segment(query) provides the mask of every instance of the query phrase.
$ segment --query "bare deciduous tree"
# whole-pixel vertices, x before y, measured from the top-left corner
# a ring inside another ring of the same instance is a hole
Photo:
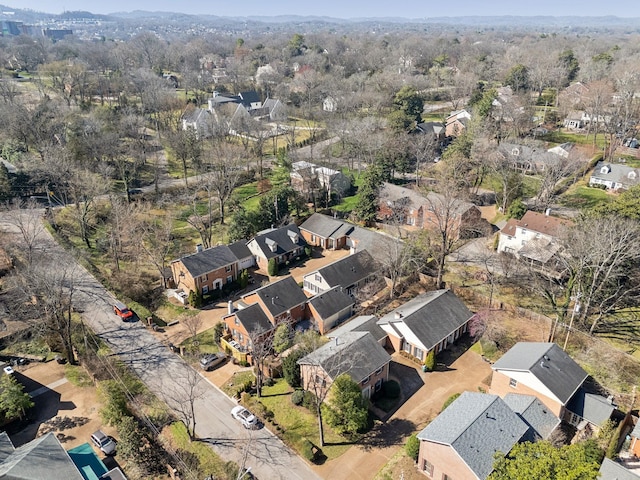
[[[197,422],[195,407],[196,401],[202,398],[206,392],[203,383],[203,378],[193,368],[186,364],[179,365],[180,372],[176,373],[172,372],[172,381],[167,383],[163,390],[165,399],[170,408],[176,412],[184,423],[191,441],[195,438],[195,430]]]

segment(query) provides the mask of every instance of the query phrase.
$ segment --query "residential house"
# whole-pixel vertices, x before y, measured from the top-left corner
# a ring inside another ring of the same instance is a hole
[[[457,137],[461,135],[466,129],[470,119],[471,119],[471,114],[464,109],[452,112],[445,120],[445,135],[448,137]]]
[[[0,437],[0,478],[28,480],[83,480],[88,478],[122,480],[127,480],[120,468],[116,467],[112,470],[108,470],[89,444],[85,443],[67,452],[53,432],[48,433],[18,447],[15,447],[6,432],[1,432]]]
[[[423,122],[416,125],[415,133],[429,135],[433,137],[436,142],[441,143],[445,138],[445,125],[441,122]]]
[[[499,234],[498,252],[504,252],[512,255],[536,268],[541,269],[558,276],[562,274],[562,264],[558,262],[558,257],[561,253],[562,245],[560,241],[565,231],[573,225],[571,221],[551,216],[548,209],[545,214],[529,211],[520,219],[509,219]]]
[[[251,339],[260,339],[272,335],[275,328],[274,324],[270,320],[260,304],[256,303],[237,310],[230,314],[223,317],[227,332],[231,334],[232,339],[237,343],[237,349],[242,352],[250,352],[252,347]]]
[[[482,217],[478,207],[472,203],[455,198],[451,198],[435,192],[429,192],[424,196],[414,190],[385,182],[380,189],[379,215],[386,221],[412,226],[422,229],[443,229],[446,224],[453,236],[461,238],[470,238],[486,232],[490,229],[490,225]]]
[[[503,399],[508,406],[513,411],[530,427],[529,432],[523,437],[523,441],[535,442],[535,441],[548,439],[552,433],[561,423],[560,419],[556,416],[536,397],[532,395],[524,395],[513,393],[509,393]]]
[[[351,318],[355,304],[354,298],[344,292],[341,286],[337,286],[318,294],[308,300],[309,318],[322,336],[336,326]]]
[[[417,296],[379,319],[377,323],[388,334],[388,343],[396,352],[403,351],[421,361],[425,361],[427,353],[432,350],[437,354],[446,348],[468,331],[468,324],[473,315],[459,298],[451,291],[447,289],[428,292]]]
[[[472,392],[464,392],[417,435],[420,442],[418,461],[418,469],[430,479],[484,480],[491,474],[497,453],[506,454],[526,435],[531,427],[498,396]]]
[[[566,142],[564,143],[548,149],[547,152],[552,153],[561,157],[565,158],[569,158],[570,155],[574,148],[575,144],[570,142]]]
[[[228,246],[231,251],[235,256],[237,258],[238,270],[239,273],[246,269],[250,268],[255,266],[255,258],[254,256],[247,246],[246,240],[241,240],[228,245]]]
[[[506,161],[510,162],[514,170],[524,173],[531,173],[542,172],[557,165],[560,161],[558,155],[554,155],[541,148],[502,142],[498,147],[496,153],[502,157]]]
[[[306,199],[314,202],[323,197],[327,203],[333,195],[342,196],[346,194],[351,188],[351,182],[349,178],[341,172],[327,167],[322,167],[306,161],[300,161],[292,163],[292,170],[290,174],[292,188]]]
[[[364,397],[369,398],[382,388],[382,383],[388,380],[390,356],[369,332],[349,332],[333,339],[299,360],[303,389],[321,393],[320,398],[324,398],[326,392],[337,377],[342,374],[347,374],[360,386]]]
[[[239,304],[240,308],[257,303],[258,303],[271,323],[277,326],[280,322],[286,321],[295,324],[305,318],[306,310],[307,297],[291,276],[279,280],[268,284],[242,296]]]
[[[180,258],[171,262],[171,267],[174,283],[178,290],[182,290],[187,294],[192,291],[198,293],[206,294],[213,290],[220,289],[238,278],[238,258],[228,246],[222,245],[203,250],[199,247],[197,252]]]
[[[589,185],[603,185],[608,189],[614,190],[627,189],[638,184],[640,177],[640,169],[635,168],[625,165],[600,161],[596,164],[589,180]]]
[[[248,111],[261,108],[262,107],[262,103],[256,91],[249,91],[241,92],[236,95],[232,95],[222,94],[216,91],[213,92],[213,97],[208,100],[209,110],[213,110],[218,107],[225,104],[233,103],[241,105]]]
[[[326,334],[327,338],[332,338],[339,337],[345,333],[350,332],[369,332],[380,345],[385,346],[387,342],[387,333],[377,324],[378,318],[374,315],[362,315],[354,318],[342,325]]]
[[[561,91],[559,95],[559,103],[568,108],[574,108],[584,104],[589,91],[589,87],[581,82],[575,82]]]
[[[374,258],[384,259],[392,252],[397,250],[403,241],[382,232],[363,228],[345,221],[336,219],[322,214],[315,213],[300,226],[300,230],[308,244],[315,246],[319,246],[325,249],[335,250],[347,247],[353,253],[366,249]]]
[[[494,119],[498,121],[513,122],[520,116],[525,114],[525,110],[520,99],[515,94],[510,86],[496,88],[497,96],[492,102],[492,110],[491,114]]]
[[[568,129],[573,130],[580,130],[584,128],[586,123],[586,113],[582,110],[574,110],[569,112],[563,122],[563,126]]]
[[[502,356],[497,362],[492,365],[493,373],[489,392],[503,396],[509,393],[517,393],[535,396],[551,410],[558,417],[581,430],[587,427],[596,431],[611,415],[615,407],[609,399],[588,392],[585,383],[588,375],[580,366],[555,343],[519,342]]]
[[[640,457],[640,420],[638,420],[635,425],[630,435],[631,441],[629,449],[636,457]]]
[[[348,295],[352,295],[379,271],[380,266],[366,250],[362,250],[348,256],[333,262],[317,270],[304,275],[303,280],[303,289],[311,294],[316,294],[326,291],[335,287],[341,287]]]
[[[267,270],[269,260],[274,258],[278,265],[283,264],[300,256],[304,253],[304,247],[307,245],[297,226],[293,223],[279,228],[272,228],[264,230],[255,235],[253,239],[248,242],[247,246],[255,257],[257,266],[263,270]]]
[[[196,107],[194,108],[189,108],[183,113],[182,120],[182,129],[186,131],[190,129],[194,131],[197,138],[208,138],[212,133],[212,117],[210,111]]]
[[[599,479],[604,480],[638,480],[638,475],[621,464],[615,461],[605,457],[599,470]]]
[[[288,117],[286,106],[278,99],[267,98],[261,107],[267,112],[270,121],[286,121]]]

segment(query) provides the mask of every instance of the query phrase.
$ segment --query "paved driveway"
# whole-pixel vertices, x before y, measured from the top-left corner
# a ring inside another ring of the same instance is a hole
[[[448,363],[446,357],[438,358],[438,362],[445,362],[446,367],[440,371],[424,373],[416,369],[415,365],[399,355],[394,355],[392,360],[412,368],[422,380],[423,384],[392,416],[387,422],[374,428],[362,445],[354,446],[337,459],[314,469],[324,478],[335,480],[371,479],[404,445],[409,435],[420,430],[439,413],[444,403],[451,395],[465,391],[478,391],[479,386],[487,390],[488,386],[482,383],[491,373],[491,368],[476,352],[466,351],[461,355]],[[412,380],[412,384],[419,385],[420,381]]]
[[[87,271],[78,265],[74,276],[78,290],[74,295],[74,307],[83,313],[83,319],[100,338],[135,372],[154,394],[166,401],[171,401],[176,392],[184,391],[184,379],[194,372],[180,357],[173,353],[139,322],[126,323],[119,320],[112,312],[112,295]],[[240,464],[245,463],[259,479],[314,479],[318,478],[305,462],[266,429],[249,432],[230,417],[230,410],[235,404],[211,383],[203,381],[203,395],[195,404],[196,434],[210,443],[214,449],[227,460],[232,460]],[[45,230],[43,237],[42,253],[56,258],[57,264],[76,265],[75,259],[60,247]],[[0,218],[0,229],[5,226]]]

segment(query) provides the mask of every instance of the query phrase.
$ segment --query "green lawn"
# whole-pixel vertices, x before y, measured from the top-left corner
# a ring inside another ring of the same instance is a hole
[[[288,444],[297,449],[301,441],[306,438],[315,445],[319,446],[319,439],[317,417],[304,407],[292,405],[290,396],[293,391],[284,379],[280,379],[271,387],[264,387],[260,402],[270,410],[274,412],[274,420],[284,431],[278,434]],[[325,440],[326,444],[321,450],[329,461],[338,457],[351,447],[350,443],[344,438],[334,433],[328,425],[324,425]]]
[[[565,194],[561,196],[560,200],[563,205],[570,208],[589,209],[599,204],[606,203],[612,200],[609,194],[604,190],[583,185],[576,185],[568,190]]]
[[[566,132],[558,130],[559,131],[553,131],[545,135],[540,137],[542,140],[559,144],[569,142],[577,144],[589,145],[593,144],[593,135],[588,136],[584,134]],[[604,146],[606,140],[604,134],[598,134],[596,141],[596,145],[600,147]]]

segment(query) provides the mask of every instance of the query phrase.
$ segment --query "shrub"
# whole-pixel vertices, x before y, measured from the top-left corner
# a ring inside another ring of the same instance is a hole
[[[295,390],[291,396],[291,400],[293,404],[298,406],[302,404],[304,399],[304,390]]]
[[[275,258],[271,258],[268,262],[267,271],[269,276],[276,276],[278,272],[278,266],[277,262]]]
[[[454,401],[460,396],[460,393],[458,393],[451,395],[444,403],[442,408],[442,412],[443,411]]]
[[[312,251],[311,247],[307,246],[304,248],[304,252],[307,257],[311,257],[312,253]]]
[[[304,438],[301,443],[300,448],[300,452],[303,457],[309,461],[313,462],[315,458],[314,445],[308,439]]]
[[[309,391],[304,391],[304,393],[302,405],[306,408],[311,411],[315,411],[316,407],[316,398],[315,394]]]
[[[408,439],[405,445],[405,451],[408,456],[413,459],[414,463],[418,460],[418,456],[420,447],[420,442],[416,434],[412,434]]]
[[[389,380],[382,385],[384,396],[391,399],[397,399],[400,395],[400,386],[397,382],[393,380]]]
[[[433,349],[428,352],[424,361],[424,367],[425,365],[427,371],[433,371],[435,367],[436,360],[435,355],[435,349],[434,351]]]

